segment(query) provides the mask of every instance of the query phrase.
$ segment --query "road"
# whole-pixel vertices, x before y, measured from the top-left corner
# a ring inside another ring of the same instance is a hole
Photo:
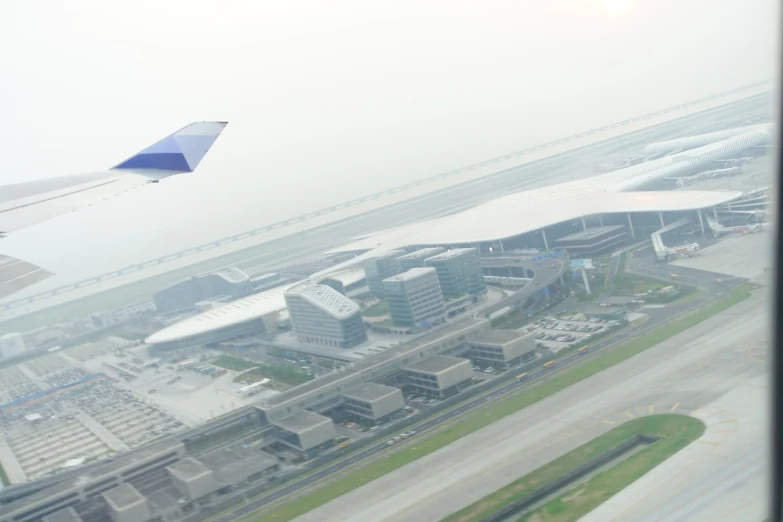
[[[2,321],[67,302],[80,311],[83,307],[73,301],[105,290],[87,312],[105,308],[117,307],[149,299],[152,292],[193,273],[233,265],[254,274],[282,267],[288,264],[317,257],[324,251],[347,242],[358,235],[429,218],[450,214],[519,190],[534,188],[591,176],[593,164],[607,157],[630,152],[656,140],[703,132],[725,125],[739,125],[744,119],[757,115],[768,115],[765,99],[751,99],[738,102],[611,139],[576,152],[555,154],[555,149],[540,154],[542,159],[498,172],[487,171],[484,176],[459,183],[457,179],[451,180],[451,184],[425,194],[399,193],[398,201],[374,202],[375,207],[351,206],[351,216],[326,215],[314,220],[279,229],[252,239],[258,245],[248,246],[242,242],[149,268],[141,272],[106,281],[4,312],[0,317]],[[12,331],[13,323],[0,326],[0,332]],[[221,255],[232,247],[239,250]]]
[[[585,520],[719,520],[761,520],[762,514],[766,491],[763,486],[765,460],[763,440],[766,432],[764,396],[769,392],[766,371],[767,316],[765,299],[758,295],[638,355],[509,416],[295,519],[299,522],[338,520],[349,522],[406,520],[412,522],[438,520],[476,501],[631,418],[662,412],[693,414],[707,423],[706,433],[680,457],[645,478],[632,495],[623,493]]]
[[[711,277],[705,279],[706,291],[695,298],[682,303],[676,303],[663,308],[652,308],[643,311],[649,318],[645,323],[621,331],[591,345],[592,353],[614,347],[619,343],[635,337],[706,303],[715,298],[719,293],[724,292],[740,284],[743,280],[739,278],[726,278],[726,284],[717,284],[714,273]],[[241,506],[213,520],[221,522],[236,520],[271,503],[281,499],[368,458],[375,456],[382,451],[388,449],[384,439],[344,459],[330,464],[308,476],[290,483],[277,490]],[[547,371],[540,368],[529,371],[530,379],[524,383],[508,382],[476,397],[468,400],[452,409],[425,420],[414,428],[420,433],[437,427],[503,396],[535,383],[537,379],[547,378]],[[560,369],[580,362],[580,356],[572,354],[558,361],[556,368]]]

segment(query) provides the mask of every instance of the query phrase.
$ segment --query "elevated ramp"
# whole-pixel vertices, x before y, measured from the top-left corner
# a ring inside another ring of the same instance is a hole
[[[656,257],[660,260],[666,260],[670,251],[664,244],[661,236],[662,234],[676,229],[686,225],[690,224],[690,220],[687,218],[682,218],[658,230],[651,235],[654,251],[655,249]]]

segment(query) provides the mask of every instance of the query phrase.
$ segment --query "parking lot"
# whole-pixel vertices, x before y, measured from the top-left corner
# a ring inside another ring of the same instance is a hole
[[[619,327],[619,321],[594,318],[589,318],[582,314],[574,314],[570,315],[564,315],[559,318],[551,317],[544,318],[533,324],[531,330],[536,332],[537,345],[554,353],[577,344],[586,343],[593,337]]]

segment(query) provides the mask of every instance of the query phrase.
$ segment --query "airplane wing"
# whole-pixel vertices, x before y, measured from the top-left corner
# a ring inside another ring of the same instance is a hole
[[[0,237],[14,231],[76,210],[148,183],[155,183],[162,179],[173,175],[193,172],[228,123],[224,122],[198,122],[191,124],[168,136],[115,166],[106,172],[65,178],[56,178],[11,185],[0,186]]]

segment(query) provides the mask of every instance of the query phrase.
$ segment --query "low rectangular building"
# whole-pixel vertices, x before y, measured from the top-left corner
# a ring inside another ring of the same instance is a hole
[[[317,450],[331,443],[336,436],[334,422],[329,418],[306,410],[302,410],[294,414],[272,423],[278,428],[278,439],[289,446],[304,453],[317,452]]]
[[[394,413],[401,410],[406,404],[401,390],[393,387],[370,382],[343,394],[344,402],[344,412],[359,417],[375,424],[385,421]]]
[[[194,500],[205,497],[217,491],[223,487],[215,478],[212,470],[201,462],[193,458],[188,457],[172,465],[167,468],[175,487],[182,495],[190,500]]]
[[[509,330],[491,330],[480,335],[470,341],[471,348],[470,357],[477,363],[487,366],[507,368],[528,360],[535,359],[536,341],[534,332],[523,334],[517,331]]]
[[[405,374],[407,387],[418,394],[433,395],[443,398],[454,394],[471,384],[473,375],[471,361],[467,359],[441,355],[436,355],[406,367]]]
[[[109,514],[114,522],[143,522],[151,519],[151,513],[147,498],[131,485],[125,483],[102,494],[107,503],[109,510]]]

